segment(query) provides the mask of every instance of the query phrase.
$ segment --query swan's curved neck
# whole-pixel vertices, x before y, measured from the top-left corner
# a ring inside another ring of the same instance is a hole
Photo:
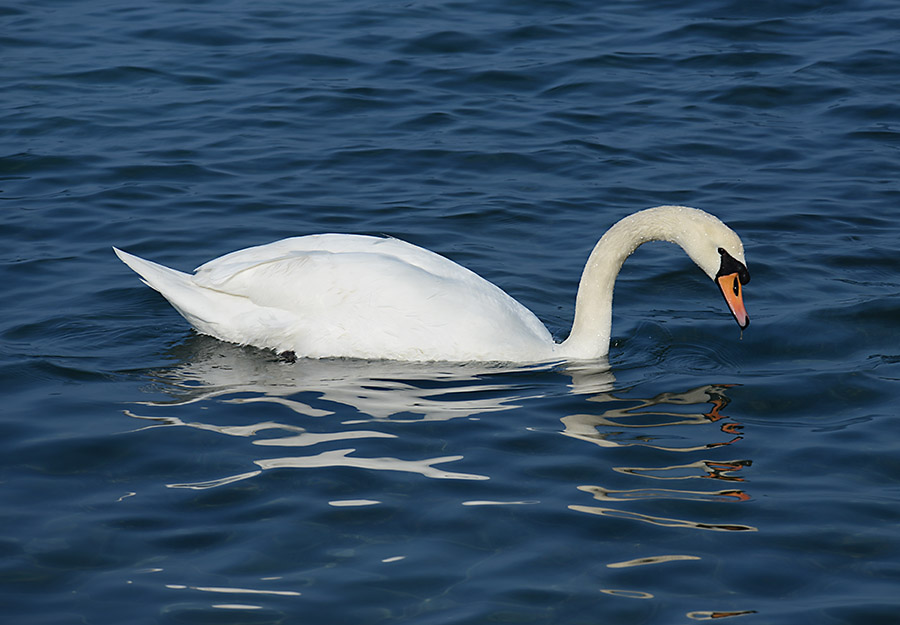
[[[573,326],[569,337],[557,347],[561,356],[573,359],[591,359],[604,356],[608,353],[611,330],[611,317],[614,283],[625,260],[642,244],[650,241],[661,240],[677,243],[683,247],[684,224],[680,222],[685,208],[665,206],[641,211],[624,218],[609,229],[595,246],[587,261],[578,288]]]

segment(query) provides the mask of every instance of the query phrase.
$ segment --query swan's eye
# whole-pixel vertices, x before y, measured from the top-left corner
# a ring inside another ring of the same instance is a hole
[[[740,295],[740,285],[738,277],[735,277],[733,283],[733,291],[736,297]]]
[[[725,252],[724,248],[719,247],[718,250],[717,250],[720,255],[724,255],[726,254],[726,250]]]

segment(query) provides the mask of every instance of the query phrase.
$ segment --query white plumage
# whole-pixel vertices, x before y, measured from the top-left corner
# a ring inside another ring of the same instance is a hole
[[[618,223],[598,244],[588,261],[579,291],[575,325],[570,339],[558,345],[535,315],[496,286],[467,269],[439,255],[401,240],[358,235],[328,234],[295,237],[226,254],[199,267],[192,276],[113,248],[120,259],[141,276],[145,283],[162,294],[198,331],[229,342],[293,352],[299,357],[345,357],[375,359],[417,360],[537,362],[561,358],[591,358],[607,354],[612,285],[623,260],[641,243],[658,237],[680,243],[701,267],[717,261],[716,246],[724,246],[743,264],[743,253],[739,238],[718,220],[702,211],[680,207],[662,207],[637,213]],[[655,228],[677,216],[677,229],[698,233],[698,237],[675,237],[670,228]],[[704,242],[704,227],[718,235],[713,243]],[[583,306],[599,307],[598,311],[581,311]]]

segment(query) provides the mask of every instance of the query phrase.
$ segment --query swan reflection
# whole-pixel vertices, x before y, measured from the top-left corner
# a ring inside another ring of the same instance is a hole
[[[724,418],[720,411],[729,403],[724,391],[731,385],[706,385],[680,393],[663,393],[647,399],[622,398],[611,392],[599,393],[590,398],[590,402],[601,402],[610,406],[601,412],[576,414],[565,416],[561,420],[565,428],[562,434],[604,447],[616,447],[637,445],[675,452],[694,452],[732,444],[742,438],[739,425],[734,423],[723,423],[719,429],[731,437],[727,440],[696,445],[676,446],[651,443],[669,428],[675,426],[706,425],[720,421]],[[692,412],[665,410],[664,406],[693,406],[711,403],[709,410]],[[638,434],[639,429],[654,429],[655,435]]]
[[[639,521],[663,527],[697,529],[717,531],[757,531],[757,528],[748,525],[736,524],[714,523],[692,520],[662,517],[614,508],[578,505],[570,505],[569,509],[590,514]]]
[[[182,363],[156,373],[156,379],[172,400],[140,403],[155,406],[183,405],[214,400],[235,404],[269,403],[283,406],[302,416],[323,417],[333,415],[336,407],[344,414],[348,407],[359,412],[359,419],[342,422],[347,424],[386,420],[396,422],[441,421],[518,408],[531,397],[510,383],[490,383],[493,375],[509,377],[537,370],[546,370],[551,366],[512,368],[508,366],[464,363],[437,363],[431,364],[341,359],[304,360],[293,363],[280,360],[267,352],[225,344],[199,335],[180,348],[188,354],[178,353]]]
[[[651,556],[620,562],[606,564],[607,568],[631,568],[639,566],[643,566],[677,561],[692,560],[701,560],[698,556],[678,554],[674,555]]]
[[[125,413],[147,428],[174,427],[195,429],[246,440],[261,453],[248,459],[245,470],[212,479],[167,484],[170,488],[211,489],[250,479],[272,469],[312,469],[343,466],[368,471],[406,472],[432,479],[488,481],[488,471],[462,467],[463,450],[453,449],[436,456],[411,458],[384,452],[396,446],[408,424],[444,422],[525,408],[533,423],[561,423],[562,428],[527,427],[528,432],[547,431],[609,450],[639,446],[661,461],[654,466],[611,466],[610,480],[616,474],[644,483],[625,488],[601,484],[564,484],[573,494],[569,510],[598,516],[622,518],[663,526],[746,531],[754,527],[703,520],[676,519],[625,509],[657,500],[680,500],[686,502],[744,502],[751,497],[738,486],[750,460],[696,457],[741,440],[741,425],[725,415],[729,385],[711,384],[677,392],[664,392],[645,398],[633,396],[634,389],[615,390],[615,379],[606,364],[554,365],[515,368],[477,364],[435,364],[342,360],[282,361],[267,352],[227,345],[202,336],[178,347],[180,364],[154,374],[155,383],[168,396]],[[466,506],[536,504],[539,498],[516,496],[493,498],[472,497],[461,504]],[[696,479],[718,480],[720,488],[701,489]],[[579,499],[586,495],[603,505],[587,505]],[[271,417],[278,414],[289,416],[286,423]],[[693,488],[677,488],[693,479]],[[190,404],[200,404],[199,409],[183,410]],[[673,453],[683,461],[669,463]],[[233,424],[234,414],[245,422]],[[696,458],[684,463],[686,453]]]
[[[745,480],[742,476],[732,474],[752,464],[750,460],[717,461],[707,460],[701,460],[693,463],[658,467],[614,467],[614,471],[659,480],[677,480],[703,478],[708,478],[728,481],[741,482]]]
[[[749,615],[758,613],[756,610],[741,610],[739,611],[695,611],[687,613],[686,616],[694,620],[711,620]]]
[[[698,491],[671,489],[647,489],[613,490],[604,488],[600,486],[579,486],[578,490],[592,494],[595,499],[603,501],[631,501],[649,499],[677,499],[697,501],[721,501],[729,499],[740,501],[745,501],[750,498],[746,493],[740,490]]]
[[[649,398],[629,398],[624,400],[614,393],[601,393],[589,399],[593,402],[603,402],[606,407],[601,411],[563,416],[564,435],[604,447],[641,446],[668,453],[697,453],[733,444],[742,439],[741,425],[730,420],[721,412],[730,403],[725,391],[732,385],[704,385],[684,392],[659,394]],[[597,485],[580,485],[578,490],[592,495],[595,500],[621,503],[665,499],[706,502],[747,502],[751,498],[744,490],[733,488],[708,490],[661,488],[612,489]],[[748,460],[720,460],[702,459],[691,463],[650,467],[612,467],[618,473],[655,480],[715,479],[730,482],[741,482],[743,478],[734,474],[752,463]],[[756,527],[740,524],[729,524],[663,517],[616,508],[580,505],[569,505],[571,510],[594,515],[629,519],[666,527],[677,527],[721,531],[756,531]],[[706,439],[710,424],[715,424],[728,438],[724,441],[683,444],[700,425],[702,429],[701,439]],[[679,444],[663,443],[663,439],[678,439]],[[693,426],[690,432],[684,430],[685,426]]]
[[[516,368],[452,363],[429,365],[386,361],[330,360],[307,360],[294,363],[285,362],[263,351],[223,344],[200,336],[179,347],[181,364],[154,374],[155,383],[170,397],[162,400],[138,402],[144,409],[125,411],[128,416],[146,422],[139,430],[160,427],[186,427],[249,440],[255,446],[271,448],[312,448],[323,444],[372,439],[397,439],[397,435],[379,430],[380,425],[448,421],[515,409],[535,395],[516,383],[516,378],[547,367]],[[460,454],[410,460],[380,455],[371,458],[354,448],[341,448],[310,454],[253,460],[254,470],[205,481],[168,484],[170,488],[209,489],[255,477],[267,470],[289,468],[349,467],[367,470],[415,473],[433,479],[486,480],[489,476],[446,469],[443,465],[464,459]],[[266,420],[240,425],[212,424],[213,416],[202,421],[172,415],[173,409],[200,403],[205,408],[217,404],[255,406],[272,403],[304,418],[320,419],[340,413],[344,418],[327,422],[327,431],[313,431],[295,424]],[[164,415],[140,414],[148,410],[163,411]]]
[[[141,401],[126,411],[134,431],[183,435],[188,443],[170,453],[192,454],[196,436],[215,439],[203,453],[217,468],[176,459],[192,473],[178,473],[164,481],[173,496],[212,494],[243,484],[251,491],[297,490],[326,510],[339,510],[339,518],[376,523],[406,519],[400,512],[466,527],[486,518],[539,520],[539,527],[547,529],[546,518],[564,521],[555,527],[564,534],[567,525],[595,527],[600,541],[621,526],[637,536],[662,535],[666,546],[642,539],[601,561],[595,587],[610,601],[656,600],[661,594],[655,583],[671,571],[672,576],[712,566],[708,556],[670,543],[672,535],[698,532],[720,542],[754,535],[757,529],[743,518],[752,462],[739,454],[744,430],[729,413],[731,385],[708,384],[666,392],[646,392],[649,382],[622,389],[605,363],[511,368],[501,366],[321,360],[285,362],[268,353],[196,337],[178,348],[176,365],[153,373],[153,401]],[[719,619],[749,612],[692,612],[686,615],[692,620]],[[382,563],[399,562],[403,554],[379,554]],[[180,592],[215,592],[199,585]],[[428,510],[435,500],[445,506],[434,512]],[[226,451],[224,460],[209,449]]]
[[[348,467],[366,469],[417,473],[426,477],[440,479],[483,480],[490,479],[486,476],[445,471],[434,466],[435,465],[462,459],[464,456],[448,456],[416,461],[411,461],[387,457],[360,457],[350,456],[356,449],[341,449],[327,451],[310,456],[264,459],[253,461],[260,469],[226,477],[202,482],[168,484],[168,488],[182,488],[200,490],[217,487],[258,476],[263,470],[285,468],[303,468]]]

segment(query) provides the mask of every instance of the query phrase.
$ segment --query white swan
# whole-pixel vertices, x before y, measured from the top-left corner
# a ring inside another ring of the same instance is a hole
[[[192,276],[114,249],[119,258],[139,275],[147,285],[161,293],[197,331],[226,341],[294,353],[298,357],[342,357],[403,360],[541,362],[563,359],[592,359],[607,355],[611,328],[611,308],[614,282],[624,261],[639,245],[652,240],[676,242],[709,277],[716,281],[741,329],[749,324],[740,287],[749,280],[741,239],[717,218],[696,208],[663,205],[627,216],[606,232],[588,258],[578,289],[573,327],[567,340],[557,344],[535,315],[496,286],[443,256],[396,239],[357,235],[327,234],[296,237],[227,254],[200,266]]]

